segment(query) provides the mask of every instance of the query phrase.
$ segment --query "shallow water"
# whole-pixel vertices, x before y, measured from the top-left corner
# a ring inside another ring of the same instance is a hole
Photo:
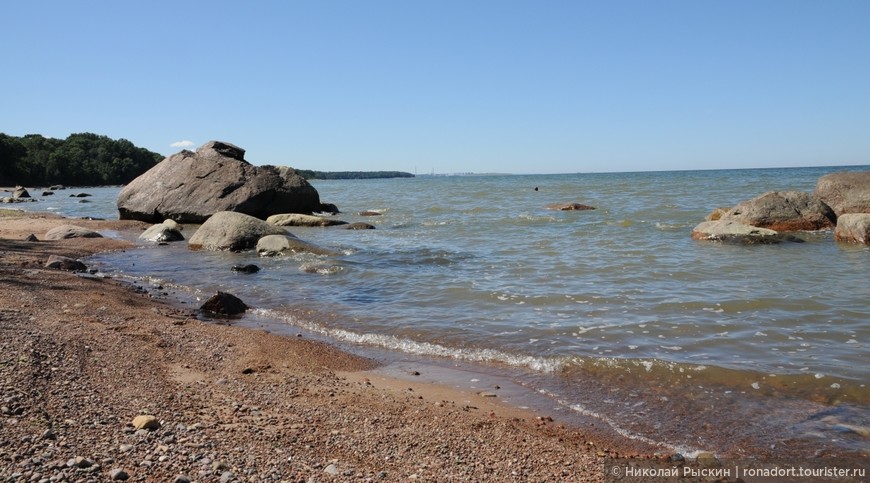
[[[834,242],[831,232],[798,234],[807,242],[769,246],[740,246],[692,241],[688,234],[715,207],[729,206],[771,190],[812,190],[819,176],[851,167],[564,175],[435,177],[387,180],[314,181],[322,200],[338,204],[342,220],[374,223],[376,230],[350,231],[333,228],[290,228],[300,238],[341,252],[335,257],[304,255],[258,260],[256,255],[188,252],[183,244],[100,255],[96,260],[108,271],[131,277],[146,277],[195,297],[219,289],[235,293],[268,317],[349,343],[452,361],[480,362],[506,368],[523,385],[550,399],[555,407],[600,418],[628,434],[685,448],[737,448],[749,434],[759,446],[775,445],[768,439],[815,438],[836,449],[867,450],[867,440],[842,427],[867,427],[870,318],[870,248]],[[73,216],[116,217],[112,204],[116,189],[96,189],[91,203],[61,205],[60,199],[48,201],[59,212]],[[565,212],[545,210],[547,203],[578,202],[597,207],[594,211]],[[264,269],[253,277],[231,273],[229,265],[254,262]],[[729,437],[721,426],[730,419],[758,423]],[[662,420],[662,412],[675,411],[690,427]],[[362,210],[380,210],[382,217],[359,217]],[[26,207],[45,209],[42,201]]]

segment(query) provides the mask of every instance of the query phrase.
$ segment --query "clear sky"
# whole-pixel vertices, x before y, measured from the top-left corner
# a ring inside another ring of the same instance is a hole
[[[0,6],[0,132],[18,136],[32,133],[61,138],[80,131],[122,138],[165,155],[218,138],[246,149],[249,162],[321,170],[400,170],[405,171],[543,173],[870,164],[870,0],[637,1],[380,0],[254,1],[58,1],[6,0]]]

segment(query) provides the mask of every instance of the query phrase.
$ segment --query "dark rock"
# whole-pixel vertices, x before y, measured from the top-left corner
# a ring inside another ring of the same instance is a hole
[[[339,209],[335,204],[329,203],[321,203],[321,204],[318,210],[315,210],[318,212],[331,214],[333,215],[341,213]]]
[[[587,205],[582,204],[580,203],[573,202],[569,203],[558,203],[546,205],[546,209],[552,210],[569,211],[579,211],[594,210],[597,208]]]
[[[355,223],[347,224],[346,229],[353,230],[375,229],[375,226],[367,223],[361,222],[357,222]]]
[[[50,230],[45,234],[44,239],[49,240],[57,240],[75,238],[100,238],[103,236],[97,232],[84,228],[73,225],[61,225]]]
[[[833,209],[837,216],[849,213],[870,213],[870,170],[860,172],[841,172],[833,173],[820,177],[813,193]]]
[[[256,245],[259,239],[268,235],[279,235],[292,236],[282,228],[245,214],[225,211],[214,214],[198,229],[190,239],[188,243],[189,248],[196,250],[201,249],[215,251],[227,250],[236,251],[252,248]]]
[[[870,213],[847,213],[838,217],[837,224],[834,234],[835,240],[844,242],[859,243],[870,245]]]
[[[49,187],[49,190],[55,191],[58,190],[64,190],[66,189],[64,185],[53,185]]]
[[[719,220],[732,222],[779,231],[810,231],[832,229],[836,222],[836,216],[831,208],[823,202],[816,196],[809,193],[796,191],[780,192],[771,191],[763,194],[751,200],[742,202],[726,213]]]
[[[46,268],[58,269],[62,270],[83,272],[87,270],[87,266],[83,263],[77,260],[70,258],[57,255],[51,255],[45,264]]]
[[[24,240],[25,241],[31,242],[35,242],[39,241],[37,237],[33,234],[29,234]]]
[[[52,191],[43,191],[42,194],[42,196],[53,196],[55,193]]]
[[[117,204],[121,219],[134,219],[156,223],[168,218],[184,223],[202,223],[211,215],[224,211],[238,212],[264,219],[269,216],[282,213],[311,213],[319,209],[321,205],[317,191],[290,167],[254,166],[244,160],[244,150],[228,143],[212,141],[197,149],[196,153],[185,150],[169,157],[127,185],[119,195]]]
[[[245,312],[249,308],[246,304],[234,295],[223,292],[218,292],[206,301],[200,308],[201,311],[222,316],[228,316],[237,315]]]
[[[260,268],[256,265],[252,264],[247,264],[245,265],[235,265],[230,269],[235,272],[250,274],[260,272]]]
[[[91,197],[93,195],[86,193],[77,193],[73,194],[70,194],[69,197],[83,198],[87,197]]]

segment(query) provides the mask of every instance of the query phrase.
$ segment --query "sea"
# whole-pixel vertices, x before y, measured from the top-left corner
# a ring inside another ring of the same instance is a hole
[[[321,339],[382,361],[397,374],[494,394],[509,404],[526,407],[578,425],[672,451],[690,454],[705,451],[734,456],[807,457],[870,453],[870,246],[834,242],[832,231],[796,233],[803,242],[748,246],[691,240],[691,229],[716,208],[729,207],[768,191],[812,191],[819,177],[830,172],[869,170],[868,166],[580,174],[424,176],[402,179],[312,181],[322,200],[339,206],[338,220],[372,223],[376,229],[288,228],[297,237],[332,250],[334,255],[299,254],[261,259],[254,253],[192,252],[182,243],[159,246],[140,242],[137,249],[97,255],[88,261],[103,274],[140,284],[152,293],[192,307],[219,290],[235,294],[255,309],[233,323]],[[79,189],[93,196],[73,199],[70,189],[21,207],[76,217],[118,218],[115,202],[120,187]],[[573,202],[594,206],[594,211],[547,210],[547,204]],[[262,268],[256,275],[233,272],[229,267],[250,262]]]

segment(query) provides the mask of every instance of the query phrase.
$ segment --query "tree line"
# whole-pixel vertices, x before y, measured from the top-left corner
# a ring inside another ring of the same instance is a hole
[[[412,178],[415,176],[411,173],[396,171],[343,171],[329,172],[310,170],[296,169],[295,171],[307,180],[318,179],[322,180],[343,179],[369,179],[392,178]]]
[[[30,134],[20,137],[0,133],[0,185],[47,186],[57,184],[87,186],[127,184],[163,159],[163,155],[136,146],[126,139],[114,140],[106,136],[89,133],[73,133],[65,139],[47,138],[37,134]]]

